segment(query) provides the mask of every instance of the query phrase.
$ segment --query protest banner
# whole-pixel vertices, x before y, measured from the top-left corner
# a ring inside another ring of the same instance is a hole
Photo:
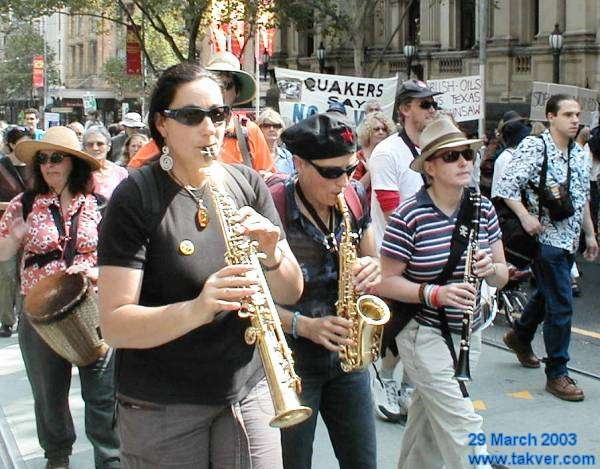
[[[331,103],[338,102],[345,106],[348,118],[357,125],[364,119],[364,103],[375,98],[380,104],[383,112],[390,118],[392,117],[398,80],[397,76],[389,78],[379,79],[323,74],[280,68],[274,68],[278,87],[280,92],[279,103],[280,113],[288,124],[294,124],[314,114],[325,112]]]
[[[456,122],[460,122],[472,120],[478,120],[484,113],[484,103],[482,102],[481,87],[481,80],[479,75],[454,78],[430,80],[427,81],[428,86],[435,91],[443,93],[434,97],[440,106],[440,108],[451,112]]]
[[[581,106],[580,123],[591,127],[598,119],[594,119],[595,113],[598,109],[598,92],[594,90],[574,86],[540,82],[533,82],[531,98],[531,106],[530,119],[533,121],[547,121],[545,110],[547,100],[554,94],[565,94],[571,96],[579,102]]]

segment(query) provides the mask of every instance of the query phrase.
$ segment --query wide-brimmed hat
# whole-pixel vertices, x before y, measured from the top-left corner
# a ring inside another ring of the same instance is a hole
[[[123,119],[120,124],[125,127],[134,128],[141,128],[145,127],[140,114],[136,112],[130,112],[126,113]]]
[[[248,73],[242,70],[239,60],[230,52],[224,51],[215,54],[211,57],[205,69],[216,72],[228,72],[233,74],[238,78],[240,86],[236,99],[233,104],[238,105],[244,104],[252,101],[255,97],[257,88],[255,79]]]
[[[23,162],[27,164],[32,164],[35,156],[39,151],[51,151],[53,150],[65,153],[71,156],[79,158],[89,164],[92,170],[96,170],[100,168],[101,164],[97,159],[81,150],[81,144],[75,132],[67,127],[61,126],[55,126],[48,129],[44,134],[41,140],[37,141],[33,140],[19,142],[15,148],[15,155]]]
[[[474,150],[478,149],[484,142],[480,139],[467,139],[463,133],[457,128],[449,117],[444,115],[440,115],[426,126],[421,133],[420,142],[421,154],[411,162],[410,167],[413,170],[420,173],[424,173],[424,162],[438,150],[463,146],[468,146]]]

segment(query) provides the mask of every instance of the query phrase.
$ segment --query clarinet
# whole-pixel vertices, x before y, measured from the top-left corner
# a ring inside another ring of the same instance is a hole
[[[464,310],[463,314],[461,331],[460,350],[458,360],[454,377],[459,381],[471,381],[469,361],[470,340],[471,336],[472,319],[477,303],[477,296],[479,289],[479,278],[473,273],[473,267],[475,260],[475,254],[479,248],[479,244],[478,240],[480,224],[481,196],[479,192],[471,192],[469,196],[472,202],[474,215],[472,222],[472,226],[469,233],[469,237],[463,282],[474,286],[476,292],[474,301],[472,305]]]

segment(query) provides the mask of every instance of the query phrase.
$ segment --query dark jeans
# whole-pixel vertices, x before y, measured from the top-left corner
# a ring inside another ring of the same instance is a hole
[[[44,450],[46,458],[69,456],[76,437],[68,400],[72,365],[53,351],[37,333],[26,318],[22,317],[19,323],[19,342],[29,381],[33,392],[37,431],[40,445]],[[115,406],[114,371],[114,353],[112,348],[108,354],[89,366],[79,367],[82,397],[85,403],[85,424],[86,434],[93,446],[96,469],[119,468],[119,441],[113,426],[113,418]]]
[[[322,367],[309,370],[296,369],[302,380],[302,389],[301,400],[304,405],[310,406],[313,410],[312,416],[303,423],[281,430],[284,467],[286,469],[307,469],[311,468],[312,450],[318,411],[320,412],[329,434],[333,448],[341,469],[376,469],[376,448],[375,425],[370,387],[369,374],[367,370],[347,374],[341,370],[337,356],[329,353],[329,363],[322,363]]]
[[[529,343],[533,340],[538,325],[543,322],[543,336],[547,355],[546,372],[548,378],[553,379],[567,374],[568,350],[570,341],[572,313],[572,295],[570,271],[574,261],[574,255],[562,249],[542,244],[539,248],[539,255],[532,267],[536,280],[537,286],[526,307],[522,316],[515,324],[515,331],[521,341]]]

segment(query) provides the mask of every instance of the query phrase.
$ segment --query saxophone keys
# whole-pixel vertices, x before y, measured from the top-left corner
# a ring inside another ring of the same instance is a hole
[[[256,343],[258,336],[258,330],[254,327],[249,327],[245,330],[244,337],[245,341],[248,345],[252,345]]]

